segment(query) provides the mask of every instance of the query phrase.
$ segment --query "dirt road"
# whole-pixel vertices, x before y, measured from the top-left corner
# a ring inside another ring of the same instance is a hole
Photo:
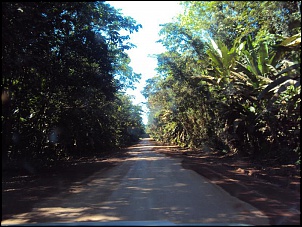
[[[3,220],[1,224],[60,222],[95,221],[105,222],[112,221],[139,221],[166,220],[176,223],[240,223],[258,225],[269,225],[268,219],[263,213],[252,206],[232,196],[193,171],[181,168],[181,160],[167,157],[154,151],[162,148],[146,138],[138,144],[130,148],[131,157],[127,158],[123,163],[110,169],[97,172],[84,181],[74,184],[67,192],[63,192],[49,199],[38,202],[30,212],[15,215],[9,219]]]

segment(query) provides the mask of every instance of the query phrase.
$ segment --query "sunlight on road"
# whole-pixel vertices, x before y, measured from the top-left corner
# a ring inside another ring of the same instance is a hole
[[[148,148],[146,149],[159,148],[179,148],[178,146],[170,145],[150,145],[150,141],[151,142],[155,140],[151,138],[141,138],[140,141],[141,139],[140,143],[132,146],[128,147],[129,150],[134,149],[141,149]]]
[[[65,222],[70,223],[72,220],[73,224],[74,222],[85,221],[119,221],[120,219],[121,218],[98,214],[91,214],[88,212],[91,208],[83,207],[79,208],[63,207],[48,207],[44,208],[37,208],[33,209],[33,211],[29,213],[24,213],[19,215],[15,215],[13,219],[8,219],[1,222],[1,225],[8,225],[21,224],[32,223],[42,223],[39,221],[34,221],[34,219],[35,215],[39,215],[39,218],[43,218],[44,215],[45,219],[45,220],[50,217],[55,217],[56,219],[60,218],[64,218],[64,220],[60,221],[61,223]],[[109,206],[108,209],[112,209]]]
[[[164,157],[131,157],[133,158],[128,158],[128,160],[139,161],[139,160],[152,161],[164,160],[166,158]]]
[[[180,148],[176,146],[132,146],[128,148],[132,149],[136,149],[149,148]]]
[[[196,173],[182,168],[180,159],[168,158],[156,151],[164,149],[175,148],[175,146],[159,146],[154,142],[147,139],[129,148],[129,153],[132,157],[127,158],[119,165],[106,171],[99,171],[82,182],[77,182],[70,187],[68,191],[49,199],[37,203],[31,212],[13,216],[11,219],[4,220],[1,224],[12,224],[64,222],[95,221],[99,222],[161,220],[168,220],[174,223],[227,223],[268,224],[268,219],[264,214],[253,207],[231,196],[220,188],[212,184]]]

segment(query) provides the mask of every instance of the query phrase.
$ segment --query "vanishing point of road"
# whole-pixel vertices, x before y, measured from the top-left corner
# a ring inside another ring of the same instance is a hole
[[[108,169],[97,172],[85,180],[72,186],[67,193],[62,193],[37,203],[31,212],[15,215],[10,219],[2,221],[1,225],[10,224],[49,223],[57,222],[61,223],[70,222],[104,222],[117,223],[125,221],[166,221],[177,224],[208,224],[212,223],[264,225],[269,225],[269,220],[263,213],[254,207],[232,196],[218,186],[211,183],[205,178],[193,171],[181,168],[181,159],[171,158],[155,151],[167,148],[163,146],[157,146],[151,139],[142,139],[140,143],[129,148],[131,156],[116,166]]]

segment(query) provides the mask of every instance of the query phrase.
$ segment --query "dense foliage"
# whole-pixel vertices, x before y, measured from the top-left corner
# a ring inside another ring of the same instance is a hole
[[[253,157],[267,157],[274,158],[282,163],[300,163],[300,93],[301,15],[300,10],[301,2],[289,1],[266,1],[262,2],[254,1],[248,2],[237,1],[186,1],[182,3],[185,13],[179,16],[177,20],[163,25],[160,33],[163,38],[158,41],[165,46],[167,51],[157,56],[158,62],[158,75],[148,81],[143,93],[148,100],[148,105],[150,109],[148,130],[152,137],[158,140],[183,146],[199,148],[208,143],[224,153],[247,155]]]
[[[106,149],[123,146],[136,139],[143,130],[140,107],[132,104],[130,98],[122,92],[140,78],[139,74],[134,73],[129,65],[130,59],[124,51],[135,46],[128,42],[129,35],[123,36],[118,33],[122,30],[131,33],[139,30],[141,25],[130,17],[126,17],[105,2],[2,2],[2,162],[5,166],[12,163],[19,165],[30,162],[34,165],[43,166],[49,164],[54,164],[57,160],[79,155],[83,156],[95,153],[100,153]]]

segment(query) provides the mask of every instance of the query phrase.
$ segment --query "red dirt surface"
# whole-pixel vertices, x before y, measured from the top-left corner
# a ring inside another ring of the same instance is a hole
[[[173,157],[181,158],[183,167],[192,170],[205,177],[222,188],[230,194],[252,205],[265,213],[269,217],[271,225],[300,225],[300,169],[293,165],[281,166],[270,164],[269,160],[264,160],[260,163],[247,158],[235,156],[222,156],[215,152],[196,151],[172,148],[160,149],[161,153]],[[52,197],[60,192],[68,190],[72,184],[83,181],[95,172],[103,169],[110,168],[117,165],[128,157],[127,148],[117,152],[113,152],[101,155],[103,157],[94,157],[77,159],[71,160],[67,163],[60,164],[50,169],[29,172],[25,169],[17,171],[7,170],[2,170],[2,220],[9,218],[13,215],[31,211],[35,203],[45,198]]]
[[[252,205],[263,212],[269,217],[271,225],[300,225],[300,168],[294,165],[277,165],[271,160],[255,160],[245,157],[220,155],[221,153],[210,151],[196,150],[196,151],[184,149],[168,149],[160,152],[168,156],[182,158],[182,166],[187,169],[190,169],[205,177],[215,184],[219,186],[233,196]]]

